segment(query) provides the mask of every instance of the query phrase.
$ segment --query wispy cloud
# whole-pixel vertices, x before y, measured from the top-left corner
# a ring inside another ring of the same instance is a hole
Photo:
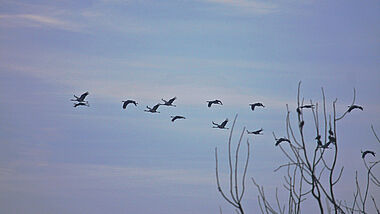
[[[116,188],[124,187],[130,185],[134,187],[141,186],[149,187],[149,184],[156,185],[160,184],[164,185],[169,184],[198,185],[214,185],[214,177],[212,172],[190,169],[171,169],[145,168],[122,166],[103,165],[93,164],[79,164],[53,163],[36,161],[32,162],[16,161],[7,164],[6,166],[0,166],[5,175],[0,178],[1,183],[12,181],[29,182],[36,181],[40,181],[43,183],[47,180],[59,180],[63,179],[70,183],[74,180],[101,180],[108,186]]]
[[[264,1],[263,2],[259,1],[239,0],[202,0],[209,3],[211,3],[221,5],[237,10],[242,13],[247,14],[267,14],[272,13],[277,11],[278,7],[276,4]]]
[[[27,27],[46,27],[46,26],[59,29],[71,31],[80,31],[81,27],[77,24],[76,24],[66,21],[59,19],[59,18],[42,15],[36,14],[0,14],[0,19],[2,20],[1,24],[10,27],[20,26]]]

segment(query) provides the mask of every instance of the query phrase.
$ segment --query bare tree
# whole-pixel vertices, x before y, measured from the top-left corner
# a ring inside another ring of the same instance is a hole
[[[246,160],[244,166],[244,170],[241,179],[240,186],[238,181],[239,179],[239,172],[238,167],[239,153],[241,144],[245,131],[245,127],[244,127],[239,139],[234,155],[235,159],[233,161],[233,152],[231,149],[232,140],[232,136],[237,117],[236,115],[233,122],[230,133],[228,141],[228,155],[229,177],[229,196],[222,188],[220,184],[219,174],[218,167],[218,157],[217,148],[215,148],[216,173],[216,178],[218,191],[219,191],[223,198],[225,200],[235,208],[237,213],[244,214],[244,210],[241,202],[245,192],[245,182],[247,171],[250,153],[249,152],[249,143],[247,138],[247,153]]]
[[[337,163],[339,152],[339,141],[337,131],[338,123],[356,109],[363,110],[361,106],[355,104],[356,90],[354,89],[352,102],[339,117],[336,111],[337,98],[332,102],[330,111],[327,110],[326,99],[323,88],[321,88],[322,100],[321,104],[311,100],[307,104],[300,94],[301,86],[301,81],[298,86],[296,114],[296,125],[294,126],[290,118],[291,112],[286,104],[287,113],[285,121],[286,127],[286,132],[285,136],[277,138],[273,131],[275,145],[286,157],[287,161],[276,168],[275,172],[286,168],[283,186],[287,192],[287,200],[280,199],[276,187],[275,203],[271,203],[267,198],[263,186],[260,186],[252,177],[252,181],[258,192],[257,200],[261,213],[269,214],[300,213],[305,200],[310,199],[316,203],[321,214],[326,213],[353,213],[364,214],[368,213],[368,202],[370,197],[377,214],[380,214],[375,197],[370,194],[370,184],[376,188],[380,188],[380,180],[374,172],[374,168],[379,164],[380,160],[374,161],[368,161],[367,155],[375,156],[374,152],[370,150],[362,151],[363,169],[366,173],[364,188],[360,184],[357,171],[355,178],[355,184],[353,190],[353,200],[349,203],[336,197],[336,186],[342,177],[344,166],[338,168]],[[216,170],[216,178],[218,190],[224,199],[235,208],[237,213],[243,214],[244,210],[241,202],[245,189],[245,180],[249,157],[249,144],[247,140],[247,155],[240,187],[238,181],[238,167],[239,151],[245,128],[242,132],[236,148],[234,162],[232,157],[231,140],[237,116],[236,114],[230,133],[228,143],[229,185],[229,195],[222,190],[219,179],[217,147],[215,148]],[[305,134],[305,127],[314,129],[315,137],[310,138],[310,133]],[[372,132],[376,139],[380,143],[379,137],[371,125]]]
[[[326,100],[323,88],[322,89],[322,119],[320,119],[319,102],[313,103],[312,99],[309,103],[305,103],[304,98],[300,98],[301,81],[298,86],[296,115],[297,117],[297,125],[293,127],[290,117],[291,113],[287,104],[286,125],[286,137],[277,138],[273,132],[275,142],[288,161],[278,167],[275,171],[285,168],[288,174],[284,178],[284,187],[288,192],[288,204],[281,205],[276,189],[276,206],[273,206],[266,198],[263,187],[258,185],[252,177],[252,180],[259,193],[258,200],[262,213],[301,213],[302,204],[306,199],[306,195],[311,195],[313,200],[317,203],[320,213],[366,213],[366,203],[368,198],[370,181],[378,187],[380,183],[374,174],[373,169],[380,161],[368,163],[363,156],[363,161],[367,174],[365,186],[365,190],[361,191],[357,175],[356,178],[356,189],[354,192],[354,200],[350,206],[345,202],[336,198],[335,187],[341,179],[344,167],[338,168],[337,163],[339,151],[339,144],[337,132],[337,123],[344,118],[355,109],[363,110],[363,107],[355,104],[356,93],[355,89],[352,103],[342,115],[338,116],[336,112],[336,108],[337,98],[332,103],[332,112],[328,113],[326,107]],[[304,119],[305,114],[311,114],[313,119],[311,124],[315,129],[315,138],[312,140],[306,138],[304,129],[307,122]],[[373,203],[379,213],[374,197],[371,195]],[[372,126],[373,133],[379,142],[379,140],[377,136]],[[310,141],[316,142],[310,144]]]

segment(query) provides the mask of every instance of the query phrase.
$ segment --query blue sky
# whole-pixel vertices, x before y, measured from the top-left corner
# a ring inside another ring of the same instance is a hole
[[[120,0],[72,1],[22,1],[0,0],[0,6],[0,161],[0,213],[217,213],[220,205],[226,213],[233,211],[217,193],[214,175],[214,147],[220,148],[221,161],[225,161],[228,131],[211,129],[211,121],[221,122],[226,118],[232,119],[238,113],[238,130],[244,126],[251,130],[264,127],[264,135],[250,140],[253,146],[248,176],[253,177],[267,188],[268,194],[274,193],[275,187],[281,188],[282,172],[272,172],[284,159],[283,155],[273,144],[272,130],[278,135],[285,135],[286,103],[294,109],[298,82],[302,80],[302,92],[306,100],[321,101],[320,87],[324,87],[329,103],[338,97],[338,111],[342,113],[351,102],[353,87],[357,92],[357,103],[363,105],[364,112],[354,112],[339,123],[339,135],[343,143],[339,164],[354,166],[345,168],[345,177],[338,189],[342,197],[352,193],[354,172],[361,169],[360,150],[371,149],[380,152],[370,129],[371,123],[380,133],[380,60],[380,3],[376,1],[308,1],[288,0],[284,1],[212,0],[176,1]],[[144,107],[175,96],[177,107],[160,107],[161,113],[154,115],[143,112]],[[89,108],[73,108],[70,100],[73,94],[79,94],[89,90]],[[255,187],[250,182],[244,203],[250,213],[257,209]],[[121,100],[134,99],[139,102],[138,108],[123,110]],[[206,100],[219,98],[225,104],[210,109],[206,107]],[[267,108],[250,111],[248,103],[262,101]],[[188,119],[171,124],[170,115],[183,114]],[[380,197],[379,191],[373,191],[372,195]]]

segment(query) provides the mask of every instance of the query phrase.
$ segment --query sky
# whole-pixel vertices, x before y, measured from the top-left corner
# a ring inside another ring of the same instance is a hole
[[[337,112],[340,116],[352,102],[353,88],[356,88],[356,102],[365,109],[354,111],[338,123],[337,134],[341,142],[338,166],[345,166],[342,180],[336,191],[340,198],[349,201],[353,192],[355,171],[364,174],[360,151],[370,149],[380,154],[379,145],[371,131],[371,124],[380,136],[380,24],[380,1],[340,1],[286,0],[282,1],[228,0],[169,0],[165,1],[139,0],[28,1],[0,0],[0,213],[7,213],[184,213],[219,213],[219,207],[226,213],[233,213],[233,209],[216,191],[214,149],[218,147],[223,188],[227,188],[227,144],[229,130],[212,129],[211,121],[219,123],[228,117],[230,129],[234,115],[239,114],[233,138],[235,144],[243,127],[252,130],[264,128],[262,136],[245,136],[251,145],[246,194],[242,203],[250,214],[258,211],[257,192],[249,178],[254,177],[271,198],[278,186],[281,195],[287,193],[282,187],[285,171],[273,171],[282,163],[287,163],[284,154],[274,145],[273,132],[278,136],[285,136],[286,105],[295,110],[298,82],[301,81],[301,95],[306,101],[321,102],[321,86],[325,90],[328,109],[331,113],[331,102],[337,98]],[[177,108],[161,106],[159,115],[142,111],[147,107],[175,96]],[[87,97],[90,107],[73,108],[72,98],[87,91],[91,94]],[[121,100],[134,99],[139,103],[137,107],[130,106],[124,111]],[[208,108],[206,100],[221,99],[224,105]],[[251,112],[248,103],[261,102],[266,106]],[[187,119],[171,122],[170,115],[183,115]],[[380,191],[374,187],[370,193],[380,199]],[[305,128],[313,130],[313,122],[305,120]],[[306,203],[304,210],[313,210],[315,205]],[[291,109],[294,122],[296,114]]]

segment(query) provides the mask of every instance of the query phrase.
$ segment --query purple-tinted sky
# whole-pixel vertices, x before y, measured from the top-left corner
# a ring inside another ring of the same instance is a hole
[[[274,146],[272,130],[279,136],[285,136],[286,103],[294,110],[298,82],[302,80],[302,93],[306,100],[322,101],[320,87],[324,87],[329,104],[338,97],[338,113],[343,113],[351,102],[353,87],[357,90],[356,102],[364,107],[364,111],[354,111],[339,123],[340,154],[337,165],[346,167],[337,192],[340,199],[350,201],[353,190],[355,170],[363,173],[360,150],[372,149],[380,154],[379,146],[371,132],[370,125],[380,134],[380,1],[298,1],[201,0],[159,1],[141,0],[29,1],[0,0],[0,213],[145,213],[200,213],[218,213],[220,205],[225,213],[232,213],[233,209],[221,198],[216,189],[214,170],[214,147],[220,150],[220,165],[223,178],[227,176],[226,147],[228,131],[212,129],[211,121],[221,122],[226,118],[232,119],[238,113],[236,139],[243,125],[250,130],[264,128],[264,135],[249,139],[252,145],[248,178],[253,177],[265,187],[268,195],[273,196],[276,187],[282,188],[284,171],[272,172],[278,165],[286,160],[280,150]],[[258,211],[256,189],[248,179],[244,204],[249,214]],[[177,107],[160,107],[161,114],[150,114],[142,111],[147,106],[175,96]],[[79,95],[88,90],[90,107],[73,108],[70,100],[73,94]],[[129,105],[127,111],[121,108],[121,100],[134,99],[139,102],[138,108]],[[207,108],[206,100],[220,98],[225,105]],[[248,103],[262,101],[267,107],[251,112]],[[170,122],[170,115],[186,115],[186,120]],[[379,199],[380,191],[374,187],[370,193]],[[305,204],[305,211],[312,210],[316,204]],[[306,128],[312,129],[312,123],[306,123]]]

